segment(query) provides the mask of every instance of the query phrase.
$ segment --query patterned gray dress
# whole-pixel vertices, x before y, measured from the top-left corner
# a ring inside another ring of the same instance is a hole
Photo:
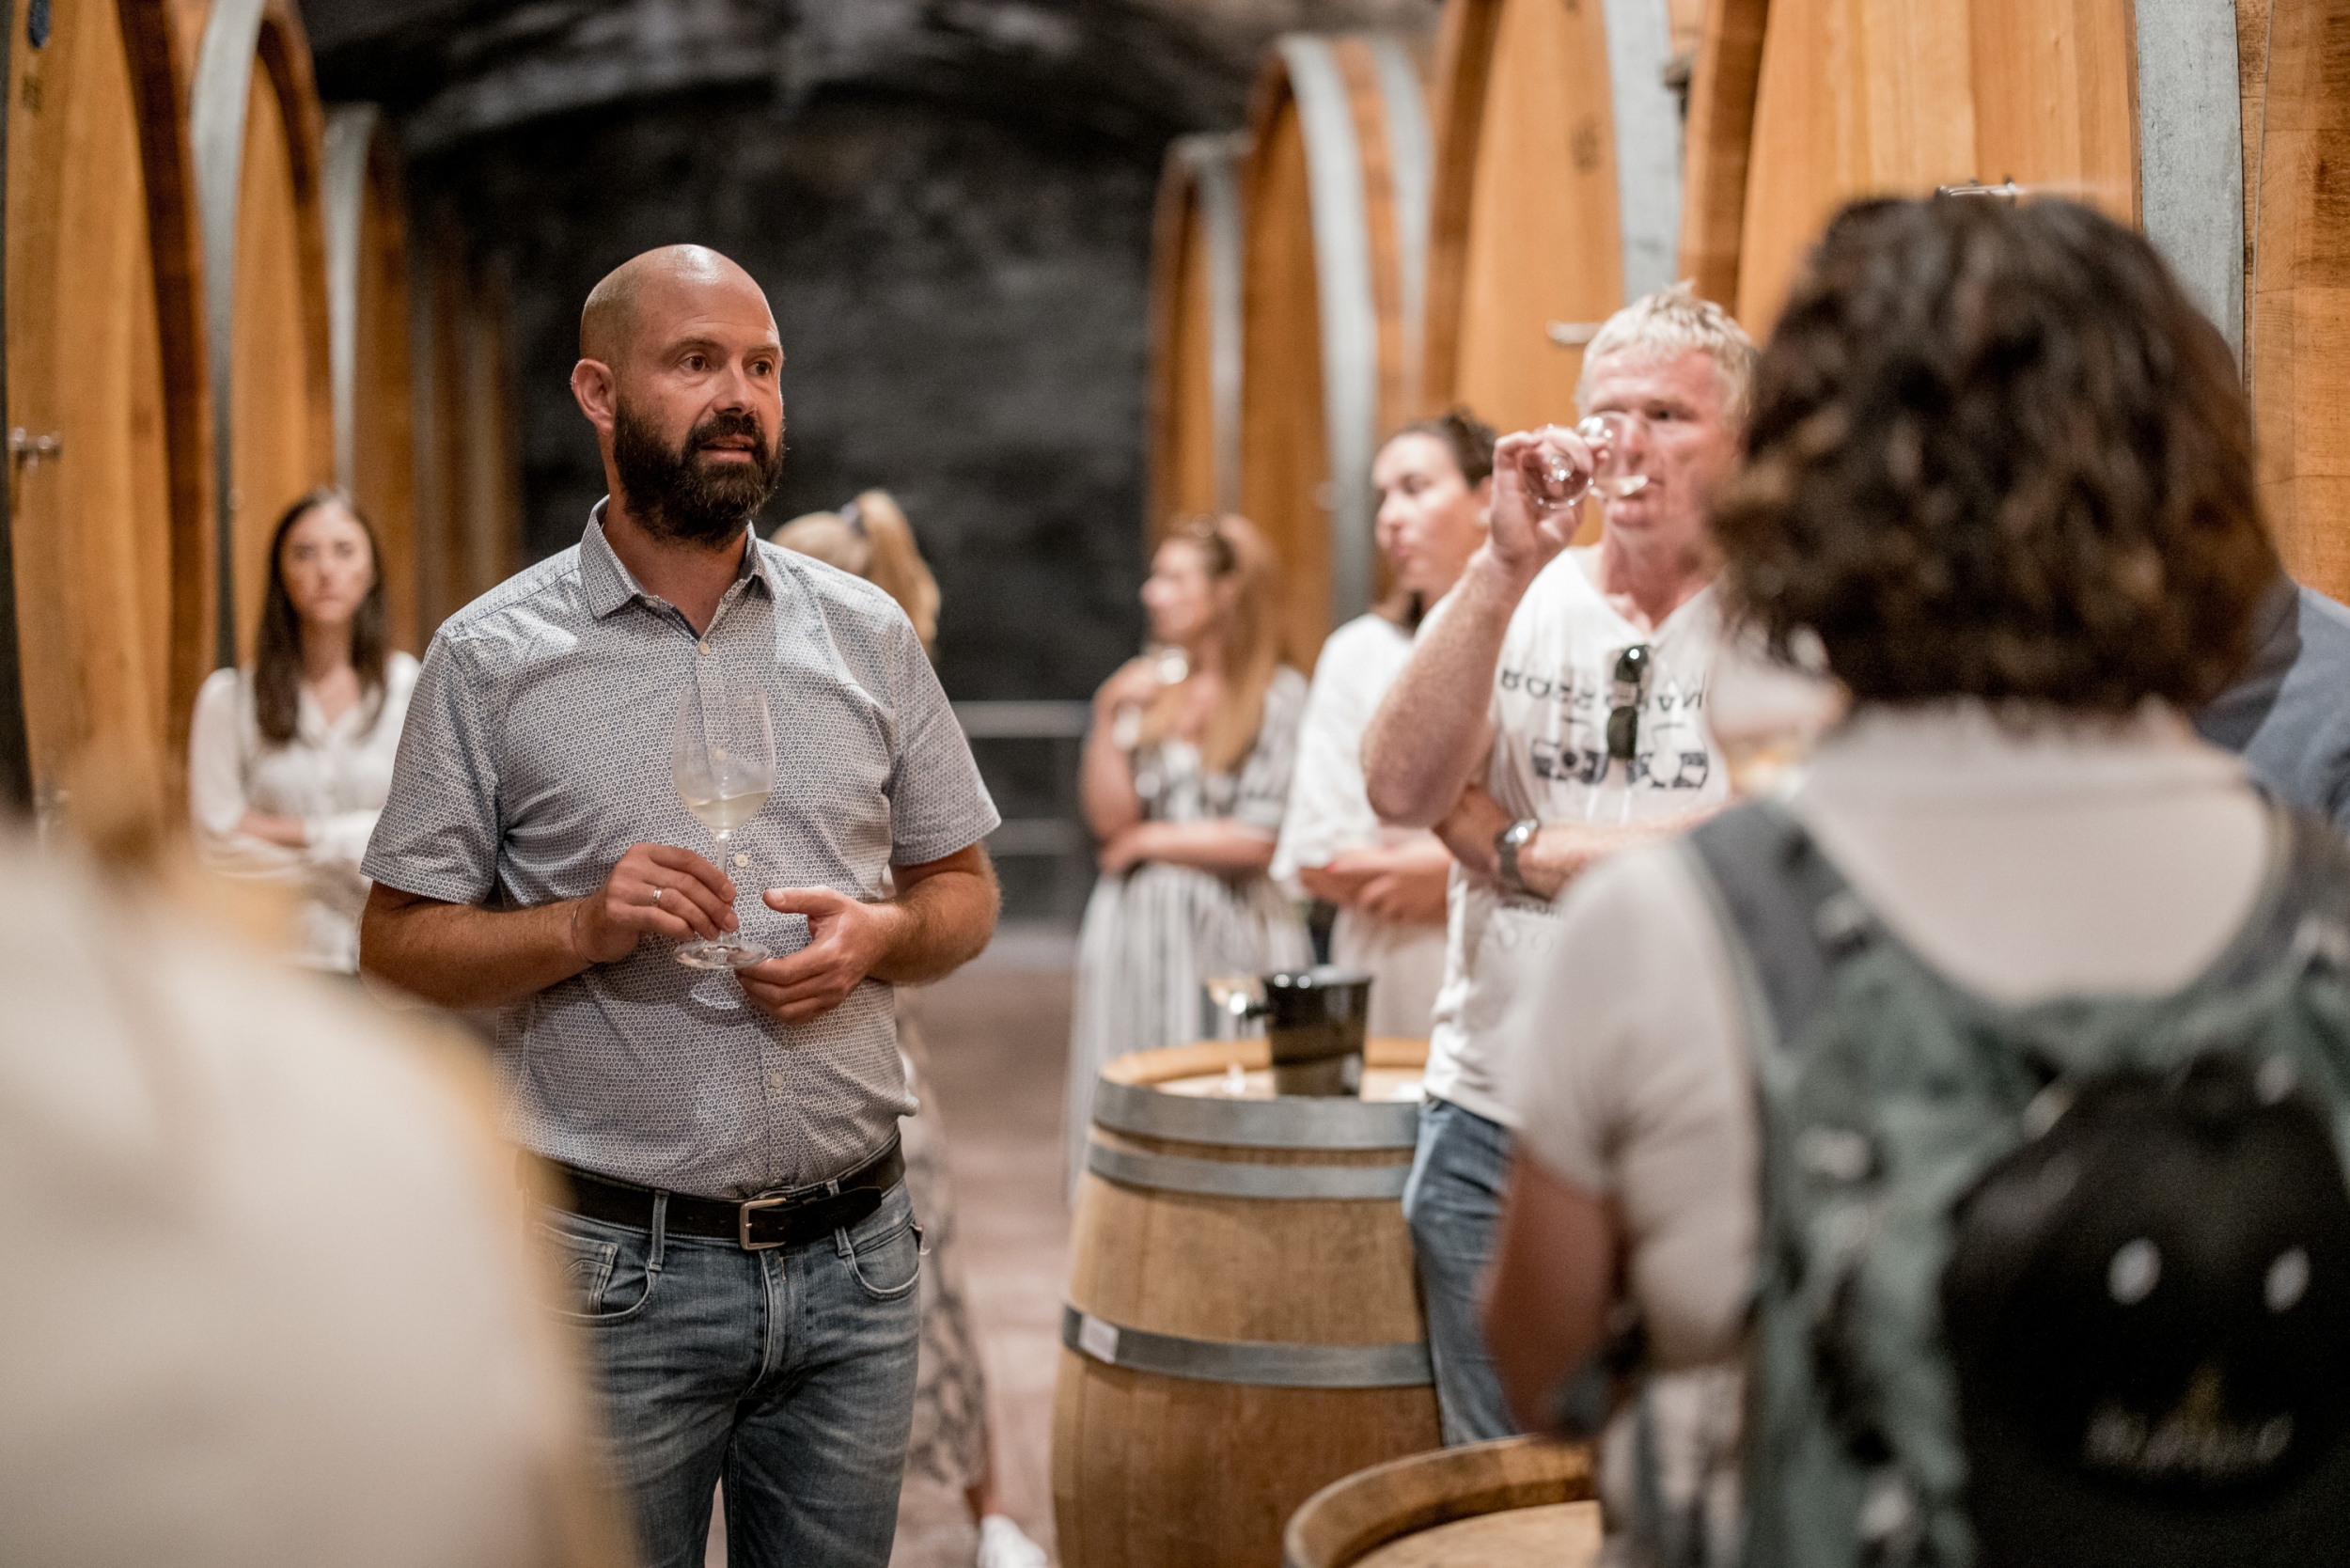
[[[1294,967],[1310,962],[1310,942],[1295,905],[1262,873],[1228,876],[1183,866],[1147,862],[1098,881],[1080,927],[1066,1122],[1067,1172],[1072,1192],[1082,1164],[1095,1082],[1102,1067],[1117,1056],[1196,1041],[1201,1034],[1201,982],[1207,976]],[[1197,746],[1178,739],[1138,747],[1131,759],[1146,821],[1188,823],[1228,818],[1277,838],[1287,800],[1308,682],[1297,671],[1284,666],[1274,675],[1256,742],[1234,774],[1206,774]]]

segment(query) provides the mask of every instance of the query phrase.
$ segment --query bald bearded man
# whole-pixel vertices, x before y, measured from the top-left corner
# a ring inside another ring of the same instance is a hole
[[[890,598],[858,579],[760,541],[749,526],[781,471],[781,349],[764,294],[741,267],[705,248],[681,245],[638,256],[603,280],[586,302],[572,390],[598,438],[609,487],[579,542],[453,615],[433,639],[417,680],[387,802],[364,864],[375,886],[362,925],[362,966],[371,976],[446,1008],[497,1010],[497,1057],[512,1133],[563,1172],[564,1204],[541,1217],[575,1293],[573,1316],[600,1358],[617,1470],[630,1486],[650,1564],[701,1564],[715,1482],[724,1478],[732,1561],[883,1565],[888,1560],[916,1377],[919,1234],[902,1184],[896,1122],[912,1109],[896,1044],[893,983],[937,979],[979,951],[993,932],[997,892],[980,840],[999,821],[914,630]],[[713,865],[670,779],[673,722],[690,693],[709,725],[730,693],[761,692],[775,721],[776,786]],[[675,944],[738,931],[779,956],[727,974],[681,966]]]

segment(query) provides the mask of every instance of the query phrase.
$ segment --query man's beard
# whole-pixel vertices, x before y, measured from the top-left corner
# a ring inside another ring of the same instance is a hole
[[[682,543],[716,546],[736,539],[776,487],[782,465],[780,444],[772,448],[753,416],[739,412],[716,414],[694,428],[678,448],[665,447],[658,433],[623,401],[615,407],[614,462],[633,519],[653,536]],[[709,441],[732,435],[750,439],[749,463],[711,463],[702,460],[700,448]]]

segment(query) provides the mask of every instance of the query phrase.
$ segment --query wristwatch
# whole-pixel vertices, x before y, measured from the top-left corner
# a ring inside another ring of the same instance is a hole
[[[1536,819],[1527,818],[1512,823],[1496,835],[1495,845],[1500,882],[1506,890],[1520,898],[1535,899],[1541,897],[1524,881],[1519,862],[1519,852],[1538,832],[1541,824]]]

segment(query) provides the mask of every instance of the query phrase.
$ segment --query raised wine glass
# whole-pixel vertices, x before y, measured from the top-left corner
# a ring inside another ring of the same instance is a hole
[[[773,789],[776,774],[773,728],[764,693],[753,685],[728,683],[708,698],[697,684],[687,689],[677,712],[673,749],[673,780],[682,802],[715,837],[720,870],[731,879],[736,867],[728,864],[732,832],[757,813]],[[697,968],[741,968],[767,960],[771,949],[745,938],[739,930],[710,939],[697,939],[679,946],[673,954],[679,963]],[[738,865],[747,856],[733,856]]]
[[[1604,497],[1622,499],[1647,486],[1650,477],[1631,468],[1628,439],[1632,416],[1612,410],[1587,417],[1574,426],[1575,433],[1592,449],[1597,464],[1587,489]],[[1582,492],[1574,490],[1574,471],[1561,457],[1550,453],[1545,476],[1560,500],[1574,500]]]

